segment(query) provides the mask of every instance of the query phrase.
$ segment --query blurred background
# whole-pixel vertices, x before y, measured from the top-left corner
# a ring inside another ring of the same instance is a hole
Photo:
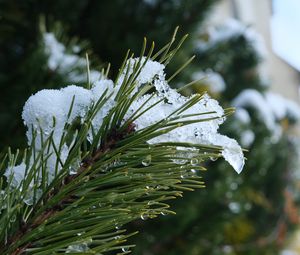
[[[300,255],[299,207],[300,197],[299,127],[300,43],[300,0],[82,0],[63,0],[51,1],[25,0],[0,0],[0,149],[5,151],[9,145],[14,149],[26,146],[25,131],[21,118],[22,108],[29,95],[45,88],[57,88],[71,84],[85,84],[87,79],[85,53],[90,55],[91,80],[99,78],[101,68],[111,62],[112,66],[111,74],[113,78],[129,47],[138,55],[144,35],[150,41],[155,40],[157,50],[169,41],[176,26],[180,26],[179,35],[190,34],[173,63],[168,66],[168,75],[174,73],[192,54],[197,58],[172,82],[172,86],[179,87],[193,80],[200,80],[191,88],[184,94],[207,91],[225,107],[236,106],[236,112],[222,127],[221,132],[235,138],[246,150],[247,164],[241,175],[232,172],[226,163],[213,160],[202,175],[207,184],[205,189],[185,194],[184,198],[171,204],[177,215],[166,215],[157,220],[136,222],[127,227],[133,230],[139,230],[140,234],[130,240],[137,245],[132,254],[147,255],[217,255],[221,254],[270,255]]]

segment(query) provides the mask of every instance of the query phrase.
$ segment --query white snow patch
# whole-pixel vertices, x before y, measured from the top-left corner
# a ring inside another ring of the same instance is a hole
[[[298,104],[281,96],[281,95],[271,92],[267,92],[265,95],[266,100],[270,106],[274,115],[275,116],[277,120],[281,120],[285,118],[292,118],[296,120],[300,120],[300,108]]]
[[[251,118],[247,110],[246,110],[242,108],[238,108],[235,110],[234,117],[243,124],[250,124],[251,120]]]
[[[274,131],[276,128],[276,123],[275,118],[273,114],[273,112],[268,103],[265,99],[261,93],[256,90],[252,89],[245,89],[233,100],[232,104],[236,107],[247,108],[251,108],[255,109],[258,114],[260,118],[264,122],[266,126],[270,131]]]
[[[235,117],[245,124],[250,124],[250,118],[248,113],[246,109],[254,109],[260,119],[270,131],[272,135],[271,140],[276,143],[282,135],[282,129],[280,121],[286,118],[296,121],[300,120],[300,108],[298,104],[281,96],[281,95],[272,92],[260,93],[259,91],[252,89],[246,89],[241,92],[232,102],[233,106],[238,107],[236,112]],[[242,136],[242,140],[252,140],[250,133],[246,132],[246,135]],[[242,145],[247,144],[247,142],[245,143],[242,141]]]
[[[48,66],[50,70],[55,71],[68,78],[70,82],[78,83],[87,82],[87,76],[85,72],[87,64],[85,59],[75,54],[68,53],[66,47],[61,43],[57,39],[53,33],[44,33],[43,37],[44,41],[45,52],[48,56]],[[97,81],[102,77],[101,73],[95,70],[90,70],[90,82],[93,83]],[[73,52],[76,53],[80,51],[80,47],[76,45],[73,48]]]
[[[260,57],[265,58],[267,55],[267,50],[262,36],[258,33],[252,28],[235,19],[228,19],[221,24],[216,26],[210,26],[207,30],[208,38],[208,42],[199,42],[198,46],[200,50],[205,50],[213,46],[218,43],[228,40],[233,37],[242,35],[250,42],[257,53]]]
[[[26,169],[26,165],[24,163],[20,163],[22,164],[12,167],[8,167],[5,172],[4,175],[8,178],[10,178],[10,176],[13,176],[12,181],[11,183],[13,187],[18,188],[23,180],[24,180]]]
[[[248,129],[246,130],[244,130],[241,135],[241,139],[240,141],[243,147],[248,148],[251,146],[255,139],[255,134],[252,130]]]
[[[209,69],[205,71],[203,71],[195,72],[192,76],[193,80],[201,80],[201,84],[202,83],[208,86],[210,90],[210,92],[215,93],[219,93],[223,92],[226,88],[226,84],[223,78],[220,74]]]

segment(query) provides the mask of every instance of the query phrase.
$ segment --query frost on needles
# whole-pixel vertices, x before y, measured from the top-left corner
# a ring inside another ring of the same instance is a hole
[[[120,92],[140,61],[141,67],[129,94],[132,99],[129,107],[122,117],[121,125],[131,120],[135,132],[140,132],[153,125],[166,121],[172,124],[173,129],[168,129],[168,125],[160,129],[161,134],[144,142],[151,144],[176,143],[179,157],[183,155],[183,159],[173,161],[179,164],[197,157],[197,144],[222,146],[221,155],[239,174],[242,170],[244,165],[244,156],[241,148],[235,140],[218,133],[219,125],[225,121],[225,112],[218,102],[207,95],[194,95],[186,97],[170,87],[167,81],[164,70],[165,66],[158,62],[144,58],[134,58],[127,60],[126,65],[115,83],[104,76],[92,84],[91,89],[70,85],[59,90],[42,90],[31,96],[25,104],[22,115],[24,122],[27,127],[28,146],[34,146],[37,152],[42,151],[49,183],[57,175],[67,159],[76,139],[76,134],[69,139],[62,139],[66,133],[66,125],[76,122],[80,125],[90,118],[89,112],[102,100],[102,104],[91,119],[91,124],[88,131],[87,140],[92,143],[102,126],[105,118],[111,118],[110,114],[122,99]],[[7,168],[5,175],[14,179],[11,184],[17,188],[25,176],[27,170],[35,161],[33,154],[28,166],[24,163]],[[80,167],[82,160],[77,158],[71,165],[69,174],[75,174]],[[192,144],[184,154],[180,153],[181,144]],[[47,149],[43,148],[44,142],[51,136],[52,142]],[[152,88],[152,93],[147,92],[147,88]],[[101,146],[101,136],[99,142],[96,146]],[[30,204],[30,199],[25,201]]]

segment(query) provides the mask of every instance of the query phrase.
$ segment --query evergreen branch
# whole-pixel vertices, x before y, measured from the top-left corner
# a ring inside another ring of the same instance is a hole
[[[107,87],[97,101],[92,103],[78,125],[78,118],[72,119],[73,114],[78,109],[76,93],[72,97],[63,128],[60,120],[53,117],[50,134],[43,129],[43,120],[37,120],[40,129],[31,124],[28,131],[32,142],[20,161],[19,150],[14,155],[10,150],[1,164],[1,172],[11,171],[7,176],[0,179],[6,195],[0,202],[2,213],[0,217],[0,249],[4,255],[66,253],[97,254],[123,249],[121,254],[127,254],[132,245],[127,245],[125,240],[133,234],[127,234],[119,228],[137,219],[146,219],[173,213],[164,202],[182,196],[182,192],[204,187],[204,183],[197,172],[205,170],[203,163],[213,157],[218,158],[222,155],[223,147],[208,144],[173,141],[164,141],[152,143],[148,141],[162,137],[181,127],[220,120],[230,112],[219,113],[217,109],[200,112],[187,112],[196,106],[205,108],[203,95],[196,95],[186,100],[166,114],[166,117],[153,122],[142,128],[136,125],[140,119],[170,99],[168,95],[162,95],[159,90],[135,108],[131,107],[157,85],[151,83],[157,78],[153,76],[146,84],[141,84],[140,76],[151,59],[154,48],[153,42],[145,58],[146,42],[145,39],[140,56],[137,60],[128,59],[129,50],[114,84],[116,93]],[[171,47],[175,39],[176,29],[173,38],[165,49],[154,55],[164,61],[169,61],[173,55]],[[12,171],[25,163],[25,174],[19,184],[14,184],[16,177]],[[114,104],[103,118],[100,125],[96,126],[99,115],[103,112],[112,100]],[[53,177],[49,172],[49,164],[53,164],[54,170]],[[187,61],[170,79],[179,73],[190,61]],[[64,155],[67,147],[69,150],[65,159]]]

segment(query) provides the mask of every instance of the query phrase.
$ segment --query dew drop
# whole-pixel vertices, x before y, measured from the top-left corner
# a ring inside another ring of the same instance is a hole
[[[215,161],[219,158],[215,157],[210,157],[211,162],[212,161]]]
[[[129,250],[129,248],[127,247],[123,247],[120,249],[124,252],[128,252]]]
[[[159,213],[163,216],[165,216],[169,214],[166,212],[163,212]]]
[[[69,167],[69,173],[70,175],[74,175],[77,174],[77,170],[72,167]]]
[[[88,251],[89,249],[86,243],[81,244],[71,245],[67,248],[66,254],[67,253],[80,253]]]
[[[142,165],[145,166],[149,166],[151,163],[152,158],[151,155],[147,155],[142,161]]]
[[[198,173],[198,170],[194,169],[191,169],[191,177],[196,177]]]
[[[190,161],[191,165],[195,166],[196,165],[200,162],[199,161],[197,158],[192,158]]]
[[[157,203],[154,201],[150,201],[146,204],[151,205],[153,205]]]
[[[114,222],[115,228],[115,229],[119,230],[121,227],[121,225],[115,220],[114,219],[115,224]]]
[[[182,179],[184,179],[188,177],[188,173],[186,171],[182,171],[180,177]]]
[[[150,217],[148,215],[143,213],[143,215],[142,213],[140,217],[142,220],[146,220]]]

